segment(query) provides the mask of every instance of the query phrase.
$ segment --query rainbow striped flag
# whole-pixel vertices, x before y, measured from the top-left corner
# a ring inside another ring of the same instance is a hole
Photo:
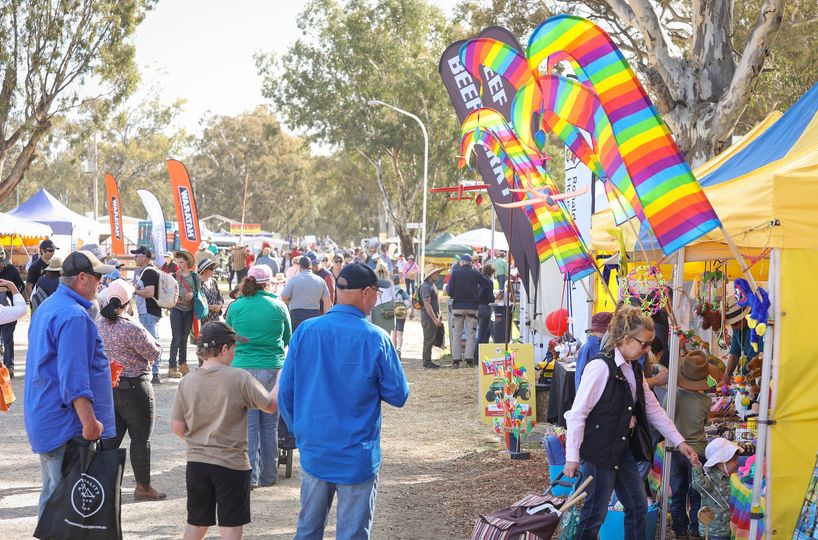
[[[522,144],[504,118],[497,112],[491,109],[484,108],[473,111],[465,120],[462,127],[461,156],[460,167],[464,166],[473,146],[480,143],[506,165],[506,179],[510,186],[531,187],[548,196],[557,194],[556,185],[544,169],[539,154]],[[578,280],[594,272],[595,268],[593,261],[575,223],[562,202],[556,202],[552,205],[543,204],[524,191],[522,195],[515,193],[517,200],[531,200],[531,204],[524,207],[525,212],[531,223],[541,263],[553,254],[561,271],[573,280]]]
[[[588,20],[578,16],[560,15],[546,20],[534,32],[529,41],[526,54],[532,72],[536,73],[545,60],[547,74],[558,61],[570,60],[580,83],[590,86],[596,94],[600,105],[609,119],[613,135],[637,196],[641,202],[645,218],[665,253],[671,253],[719,226],[720,221],[663,121],[623,55],[604,30]]]

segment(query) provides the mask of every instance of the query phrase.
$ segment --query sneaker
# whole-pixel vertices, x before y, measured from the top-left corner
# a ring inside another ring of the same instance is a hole
[[[169,368],[167,375],[168,378],[176,379],[180,379],[183,376],[177,368]]]
[[[15,375],[14,368],[12,367],[7,367],[8,373],[9,373],[9,377],[10,379],[14,379]]]
[[[184,364],[180,364],[178,369],[179,371],[182,375],[183,376],[189,373],[190,371],[186,363]]]
[[[424,363],[422,367],[426,369],[439,369],[440,367],[439,365],[432,362],[428,362],[430,363]]]
[[[152,384],[161,384],[161,381],[158,374],[153,374],[151,381]]]
[[[454,361],[451,367],[454,369],[456,369],[460,368],[460,362],[458,361]]]

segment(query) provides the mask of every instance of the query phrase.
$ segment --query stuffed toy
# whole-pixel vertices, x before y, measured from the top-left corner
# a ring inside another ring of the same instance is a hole
[[[743,307],[750,307],[751,311],[747,316],[748,326],[751,330],[751,344],[754,351],[759,352],[759,345],[766,330],[768,317],[768,312],[771,305],[768,293],[762,288],[758,288],[757,294],[753,294],[752,290],[748,282],[741,278],[737,278],[734,282],[737,299],[737,305]]]
[[[720,332],[722,320],[721,314],[722,292],[724,285],[725,276],[723,272],[717,270],[713,271],[705,271],[702,276],[700,283],[696,281],[692,294],[698,301],[694,312],[702,318],[701,327],[705,330],[711,329],[716,333]]]

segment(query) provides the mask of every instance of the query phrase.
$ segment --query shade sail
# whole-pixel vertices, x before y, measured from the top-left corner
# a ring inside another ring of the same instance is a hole
[[[0,237],[19,235],[24,238],[43,238],[50,237],[53,233],[50,226],[25,219],[10,214],[0,213]]]
[[[52,229],[53,234],[58,235],[76,236],[84,239],[99,234],[99,227],[96,222],[71,210],[44,189],[41,189],[31,197],[9,213],[14,216],[47,225]]]

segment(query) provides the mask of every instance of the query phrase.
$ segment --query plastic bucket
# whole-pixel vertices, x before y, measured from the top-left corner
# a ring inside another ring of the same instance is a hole
[[[624,540],[624,517],[625,515],[623,511],[619,511],[609,510],[605,520],[602,525],[599,534],[601,540]],[[655,537],[660,509],[654,505],[648,508],[646,519],[646,540],[653,540]]]

